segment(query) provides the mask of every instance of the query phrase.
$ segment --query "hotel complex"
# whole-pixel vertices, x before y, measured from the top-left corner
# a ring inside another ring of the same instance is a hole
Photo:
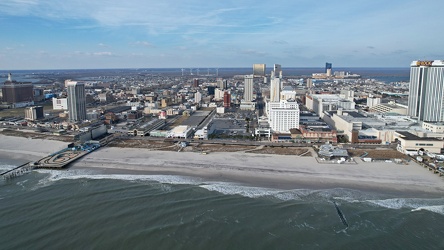
[[[436,60],[434,61],[414,61],[411,63],[410,76],[410,81],[409,90],[410,90],[408,102],[408,115],[417,118],[418,121],[437,122],[443,122],[444,120],[444,60]]]
[[[293,100],[289,101],[285,100],[281,100],[280,102],[276,102],[268,103],[269,107],[267,108],[269,109],[268,120],[271,128],[274,132],[283,133],[289,133],[290,129],[299,128],[299,106],[297,102]]]
[[[277,64],[274,64],[274,69],[271,73],[270,90],[270,97],[266,105],[266,110],[265,112],[268,118],[268,122],[271,130],[277,133],[290,133],[290,129],[299,129],[299,104],[293,99],[286,100],[281,98],[286,96],[281,94],[282,88],[282,72],[281,65]]]

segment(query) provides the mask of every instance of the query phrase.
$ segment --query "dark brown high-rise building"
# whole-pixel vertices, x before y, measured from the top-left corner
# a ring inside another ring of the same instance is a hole
[[[11,75],[9,75],[9,77],[2,88],[3,102],[5,102],[9,104],[14,104],[12,105],[23,103],[26,107],[26,103],[33,104],[34,98],[33,87],[32,83],[21,83],[14,81],[11,80]]]
[[[195,78],[194,80],[193,78],[193,87],[197,88],[199,85],[199,79]]]
[[[224,94],[224,106],[225,108],[229,108],[231,105],[231,94],[227,91],[225,91]]]

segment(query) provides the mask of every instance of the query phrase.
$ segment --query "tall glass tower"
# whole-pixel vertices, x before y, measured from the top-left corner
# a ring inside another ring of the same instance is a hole
[[[436,60],[434,61],[414,61],[411,63],[410,76],[408,105],[408,115],[415,118],[419,121],[436,122],[444,122],[444,60]]]
[[[86,120],[86,104],[85,87],[83,83],[74,82],[70,82],[68,83],[67,84],[67,89],[68,97],[67,97],[69,116],[69,120],[72,122],[78,122],[84,120]]]

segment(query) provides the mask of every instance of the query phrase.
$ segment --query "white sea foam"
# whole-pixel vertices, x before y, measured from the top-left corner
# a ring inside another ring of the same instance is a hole
[[[254,198],[273,195],[277,194],[279,191],[273,189],[253,187],[241,186],[234,183],[214,182],[216,183],[212,183],[201,185],[199,186],[210,191],[215,191],[223,194],[230,195],[240,195],[246,197]]]
[[[392,198],[394,199],[375,200],[367,200],[368,203],[382,207],[388,208],[391,209],[400,209],[404,207],[406,207],[406,199],[402,198]]]
[[[437,205],[433,206],[422,206],[411,210],[412,212],[417,211],[426,210],[431,212],[438,213],[444,215],[444,205]]]
[[[243,186],[237,183],[223,182],[211,182],[199,186],[210,191],[215,191],[223,194],[230,195],[240,195],[246,197],[252,198],[269,197],[273,197],[277,199],[285,201],[292,200],[301,200],[305,197],[317,192],[316,190],[301,189],[293,190],[285,190],[268,188],[245,186]]]
[[[406,198],[393,198],[395,199],[375,200],[367,200],[368,203],[382,207],[393,209],[402,209],[404,208],[411,209],[411,211],[415,211],[426,210],[432,212],[438,213],[444,215],[444,199],[440,198],[441,199],[428,199]]]
[[[81,179],[104,180],[119,180],[139,182],[156,182],[164,184],[175,184],[195,185],[210,191],[214,191],[228,195],[239,195],[252,198],[271,197],[284,201],[295,200],[305,200],[307,199],[319,201],[325,200],[328,201],[332,199],[339,200],[350,203],[357,203],[362,202],[376,206],[391,209],[397,209],[408,208],[413,211],[426,210],[444,215],[444,199],[421,199],[407,198],[375,199],[369,200],[366,194],[358,191],[342,189],[314,190],[305,189],[285,190],[259,187],[243,186],[239,183],[223,182],[205,182],[199,178],[171,175],[136,175],[114,174],[102,174],[93,170],[71,170],[67,171],[47,170],[36,170],[40,173],[46,174],[46,176],[40,179],[37,185],[31,189],[44,187],[61,180],[76,180]]]
[[[49,185],[54,182],[61,180],[76,180],[81,179],[104,180],[113,180],[136,181],[152,181],[161,183],[166,184],[183,184],[196,185],[202,182],[197,178],[179,176],[171,175],[136,175],[114,174],[101,174],[94,171],[86,170],[72,170],[68,171],[46,170],[38,170],[39,174],[40,172],[48,175],[39,181],[39,186],[45,186]]]
[[[0,172],[2,172],[13,169],[13,168],[17,167],[17,166],[6,164],[0,164]]]

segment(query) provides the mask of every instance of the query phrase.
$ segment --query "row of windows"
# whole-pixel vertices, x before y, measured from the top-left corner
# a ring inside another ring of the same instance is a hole
[[[433,146],[433,144],[417,143],[414,145],[419,146]]]

